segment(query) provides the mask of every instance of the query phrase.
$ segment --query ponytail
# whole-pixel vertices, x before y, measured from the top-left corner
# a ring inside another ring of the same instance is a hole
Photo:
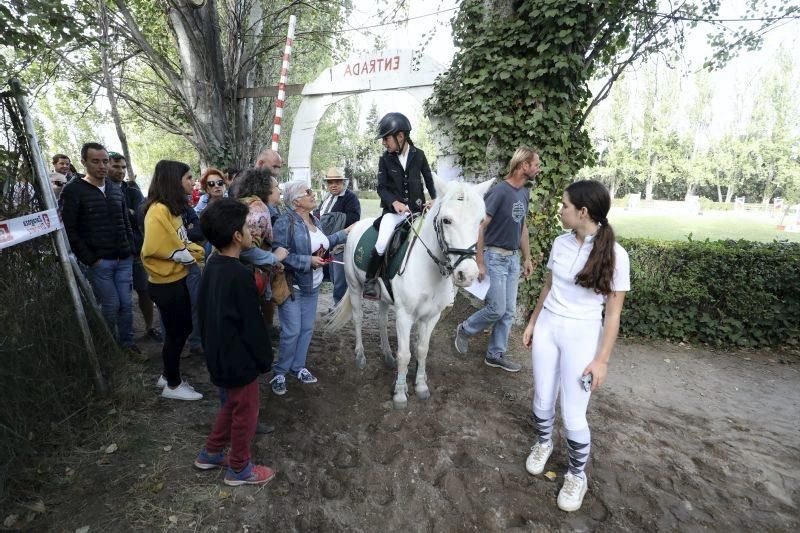
[[[586,288],[593,289],[597,294],[609,295],[612,291],[612,285],[615,266],[615,256],[614,252],[615,236],[613,229],[605,219],[599,225],[593,241],[593,247],[584,267],[575,277],[576,284]]]
[[[598,294],[608,295],[612,292],[612,288],[615,265],[615,234],[606,217],[610,209],[611,200],[608,190],[599,182],[592,180],[581,180],[568,185],[566,192],[572,204],[578,209],[586,208],[591,219],[599,225],[593,241],[593,246],[586,263],[581,271],[576,275],[575,280],[577,285],[594,290]]]

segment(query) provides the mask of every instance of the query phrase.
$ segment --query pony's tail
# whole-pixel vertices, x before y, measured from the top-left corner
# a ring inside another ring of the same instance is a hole
[[[324,328],[326,333],[334,333],[338,331],[352,319],[353,309],[349,294],[349,289],[348,289],[338,304],[327,318],[327,322]]]

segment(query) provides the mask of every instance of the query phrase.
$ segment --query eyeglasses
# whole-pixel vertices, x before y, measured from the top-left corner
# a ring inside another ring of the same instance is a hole
[[[314,195],[314,193],[312,189],[307,189],[305,194],[308,196],[313,197]]]
[[[207,181],[207,186],[210,187],[220,187],[224,185],[224,181],[222,180],[218,180],[220,181]]]

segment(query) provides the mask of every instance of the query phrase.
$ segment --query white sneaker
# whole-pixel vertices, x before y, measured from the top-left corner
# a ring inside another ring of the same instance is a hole
[[[558,507],[564,511],[570,512],[579,510],[588,487],[588,479],[584,476],[578,476],[568,472],[565,476],[565,481],[558,495],[557,502]]]
[[[165,386],[162,392],[161,396],[165,398],[190,401],[203,399],[203,395],[194,390],[187,382],[183,381],[176,389],[172,389],[168,386]]]
[[[526,461],[526,469],[530,474],[535,475],[541,474],[553,450],[553,446],[552,441],[543,443],[537,442],[531,449],[531,451]]]
[[[157,381],[156,386],[157,388],[161,388],[162,389],[167,386],[168,382],[167,381],[164,377],[163,375],[160,375]]]

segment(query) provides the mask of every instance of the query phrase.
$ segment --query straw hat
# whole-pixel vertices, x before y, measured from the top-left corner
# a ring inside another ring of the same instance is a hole
[[[334,167],[330,167],[328,170],[326,176],[322,179],[326,180],[345,180],[344,175],[340,168]]]

